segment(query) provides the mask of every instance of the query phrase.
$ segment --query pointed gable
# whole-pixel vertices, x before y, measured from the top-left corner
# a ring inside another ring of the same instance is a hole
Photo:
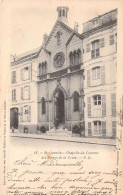
[[[73,31],[73,30],[61,21],[59,20],[57,20],[50,34],[45,46],[46,46],[47,50],[50,50],[51,52],[60,48],[60,47],[64,47],[67,41],[71,35]]]
[[[51,54],[52,53],[45,48],[45,47],[41,46],[41,47],[38,52],[39,57],[42,52],[49,54],[50,56]]]
[[[46,48],[42,46],[39,51],[38,54],[38,58],[40,62],[47,61],[49,63],[51,52],[46,49]]]
[[[82,36],[78,33],[74,31],[71,35],[66,43],[66,47],[67,46],[72,42],[74,42],[82,40]]]

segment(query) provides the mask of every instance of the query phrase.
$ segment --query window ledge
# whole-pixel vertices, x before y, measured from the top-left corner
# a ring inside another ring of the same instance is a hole
[[[17,102],[17,100],[12,100],[12,102]]]

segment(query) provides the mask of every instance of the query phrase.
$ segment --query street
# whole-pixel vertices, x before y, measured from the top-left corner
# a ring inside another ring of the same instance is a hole
[[[25,150],[26,149],[37,149],[41,150],[39,149],[47,150],[45,149],[61,150],[61,151],[65,149],[73,151],[74,150],[79,150],[77,151],[84,150],[90,150],[103,151],[109,151],[110,153],[110,154],[114,152],[115,148],[114,146],[102,145],[95,144],[81,143],[72,142],[62,141],[52,140],[38,139],[19,137],[10,137],[10,144],[12,148],[16,148],[18,147]]]

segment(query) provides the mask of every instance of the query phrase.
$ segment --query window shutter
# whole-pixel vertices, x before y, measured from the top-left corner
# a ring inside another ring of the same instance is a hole
[[[103,37],[101,40],[100,38],[100,48],[104,47],[105,46],[104,39]]]
[[[88,117],[92,116],[91,115],[91,97],[89,97],[87,98],[88,106]]]
[[[86,44],[86,52],[90,52],[90,43],[88,44]]]
[[[109,40],[110,38],[109,43],[110,45],[114,44],[114,35],[110,35]]]
[[[116,137],[116,121],[112,121],[112,133],[113,137]]]
[[[14,80],[15,78],[14,82],[16,82],[16,71],[14,71]]]
[[[22,123],[23,119],[23,107],[21,107],[20,110],[20,120]]]
[[[106,95],[102,95],[102,116],[106,116]]]
[[[11,72],[11,83],[13,83],[13,72]]]
[[[105,66],[101,66],[101,83],[104,84],[105,82]]]
[[[114,93],[115,94],[111,94],[111,101],[112,115],[114,117],[116,117],[116,94]]]
[[[21,80],[23,80],[23,69],[21,69]]]
[[[102,121],[102,135],[104,135],[105,137],[106,133],[106,122],[104,121]]]
[[[21,100],[23,100],[23,87],[21,87]]]
[[[91,122],[88,122],[88,135],[91,136],[92,134],[91,126]]]
[[[30,96],[28,96],[30,100],[31,96],[31,87],[29,85],[29,91],[28,89],[29,94],[28,95]]]
[[[87,70],[87,87],[91,86],[90,85],[90,70]]]
[[[28,115],[29,113],[29,122],[31,122],[31,106],[28,107],[28,113],[29,111]]]
[[[14,100],[16,100],[16,89],[14,89]]]

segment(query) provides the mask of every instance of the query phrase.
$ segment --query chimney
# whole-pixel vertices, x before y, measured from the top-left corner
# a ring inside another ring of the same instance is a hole
[[[67,24],[68,22],[67,14],[69,9],[68,7],[57,7],[58,17],[58,19]]]
[[[44,34],[43,37],[43,45],[45,46],[46,43],[48,39],[48,35],[46,34]]]
[[[78,28],[79,26],[77,22],[75,22],[74,25],[74,31],[78,32]]]

